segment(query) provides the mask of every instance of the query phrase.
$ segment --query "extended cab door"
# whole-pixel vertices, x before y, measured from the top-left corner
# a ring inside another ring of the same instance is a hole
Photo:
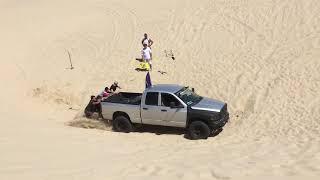
[[[141,104],[141,116],[142,122],[143,124],[162,125],[161,116],[161,110],[159,104],[160,95],[159,92],[147,92],[143,98],[141,99],[143,100]]]
[[[161,113],[162,111],[161,118],[162,122],[163,120],[163,125],[167,126],[180,127],[184,127],[186,126],[187,116],[187,107],[179,98],[172,94],[166,93],[161,93]],[[171,105],[174,104],[174,106]]]

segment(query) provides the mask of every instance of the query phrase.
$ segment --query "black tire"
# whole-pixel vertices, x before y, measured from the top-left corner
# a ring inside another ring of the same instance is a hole
[[[188,128],[188,132],[189,138],[193,140],[202,139],[207,139],[209,136],[211,132],[210,129],[207,124],[201,121],[195,121],[191,123]]]
[[[113,130],[117,132],[121,132],[128,133],[133,131],[133,126],[131,122],[130,123],[129,119],[124,116],[117,116],[113,121]]]

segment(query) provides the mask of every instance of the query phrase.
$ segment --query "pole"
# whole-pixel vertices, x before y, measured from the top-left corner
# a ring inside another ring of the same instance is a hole
[[[72,64],[71,53],[67,50],[66,50],[68,54],[69,59],[71,67],[70,68],[71,70],[74,69],[73,65]]]

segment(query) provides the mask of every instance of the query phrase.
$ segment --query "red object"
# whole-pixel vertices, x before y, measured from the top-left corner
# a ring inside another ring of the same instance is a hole
[[[109,93],[105,91],[104,91],[102,95],[104,96],[102,97],[107,97],[111,94]]]

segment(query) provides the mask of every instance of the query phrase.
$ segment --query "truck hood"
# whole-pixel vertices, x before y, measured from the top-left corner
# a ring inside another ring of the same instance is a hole
[[[200,102],[192,106],[191,105],[191,109],[200,110],[211,111],[216,112],[220,112],[223,107],[225,104],[225,103],[218,100],[207,98],[203,98]]]

